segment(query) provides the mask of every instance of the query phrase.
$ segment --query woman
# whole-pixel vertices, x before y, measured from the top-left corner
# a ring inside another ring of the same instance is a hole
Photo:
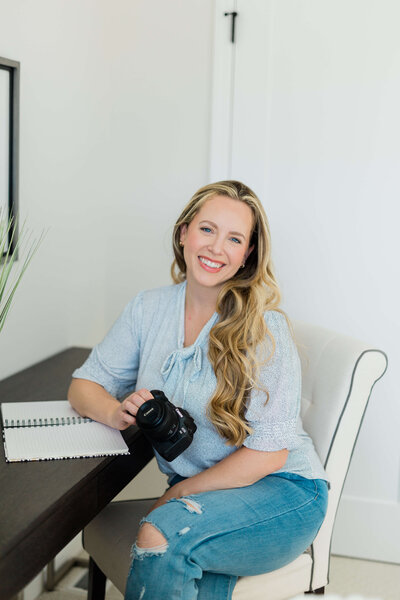
[[[93,351],[83,367],[74,372],[69,394],[70,402],[79,413],[122,430],[135,423],[136,412],[143,403],[152,398],[150,389],[162,389],[171,402],[188,410],[198,426],[191,446],[170,463],[157,455],[159,467],[169,478],[170,486],[142,522],[133,551],[133,560],[126,587],[126,600],[150,599],[215,600],[230,598],[238,576],[257,574],[277,569],[300,555],[311,544],[324,518],[327,501],[327,479],[310,439],[300,424],[301,371],[299,359],[285,315],[279,309],[280,295],[271,264],[269,227],[263,208],[253,191],[238,181],[225,181],[202,187],[186,206],[175,225],[173,237],[174,261],[171,269],[174,285],[140,293],[126,308],[104,340]]]

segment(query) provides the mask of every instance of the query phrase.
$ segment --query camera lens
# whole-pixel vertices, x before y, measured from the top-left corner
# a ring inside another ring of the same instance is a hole
[[[180,455],[191,443],[195,432],[197,428],[193,419],[187,411],[172,404],[161,390],[149,390],[154,398],[143,403],[139,408],[136,414],[136,423],[150,442],[155,450],[161,457],[170,462]]]
[[[148,433],[153,439],[166,440],[175,434],[179,426],[179,421],[174,411],[168,409],[167,405],[164,402],[157,399],[153,399],[145,402],[139,409],[136,416],[137,425]]]
[[[140,422],[140,426],[146,428],[153,428],[158,426],[162,421],[165,411],[163,405],[158,402],[153,400],[148,400],[142,407],[139,417]]]

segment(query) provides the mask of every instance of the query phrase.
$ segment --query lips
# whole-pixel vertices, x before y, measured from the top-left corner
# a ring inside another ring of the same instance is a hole
[[[209,272],[213,272],[214,273],[218,272],[225,266],[224,263],[222,263],[218,261],[212,261],[212,260],[205,257],[199,256],[199,262],[202,268]]]

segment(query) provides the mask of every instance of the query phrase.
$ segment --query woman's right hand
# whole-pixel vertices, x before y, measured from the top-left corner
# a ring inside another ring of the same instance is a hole
[[[127,429],[130,426],[136,424],[135,416],[139,408],[144,402],[153,398],[153,396],[149,390],[145,389],[141,389],[131,394],[122,402],[115,406],[111,415],[111,419],[110,426],[116,429],[123,430]]]

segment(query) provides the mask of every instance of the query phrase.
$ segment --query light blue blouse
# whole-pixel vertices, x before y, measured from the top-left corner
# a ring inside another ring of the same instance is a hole
[[[156,455],[160,469],[171,478],[175,474],[190,477],[217,463],[237,449],[227,444],[206,416],[207,405],[216,387],[216,378],[207,355],[209,332],[219,317],[216,312],[203,328],[194,344],[184,348],[184,321],[186,282],[179,284],[141,292],[129,303],[102,342],[95,347],[83,366],[74,371],[73,377],[93,381],[101,385],[116,398],[123,398],[128,392],[143,388],[163,390],[169,400],[176,405],[185,408],[195,420],[197,428],[192,444],[171,463]],[[265,405],[265,394],[253,389],[245,416],[253,431],[245,440],[244,445],[254,450],[275,451],[287,448],[290,452],[283,471],[297,474],[307,478],[327,478],[310,438],[304,431],[300,420],[301,374],[300,361],[284,315],[276,311],[267,311],[265,317],[267,325],[275,339],[276,347],[273,359],[260,370],[260,382],[269,392],[269,401]]]

